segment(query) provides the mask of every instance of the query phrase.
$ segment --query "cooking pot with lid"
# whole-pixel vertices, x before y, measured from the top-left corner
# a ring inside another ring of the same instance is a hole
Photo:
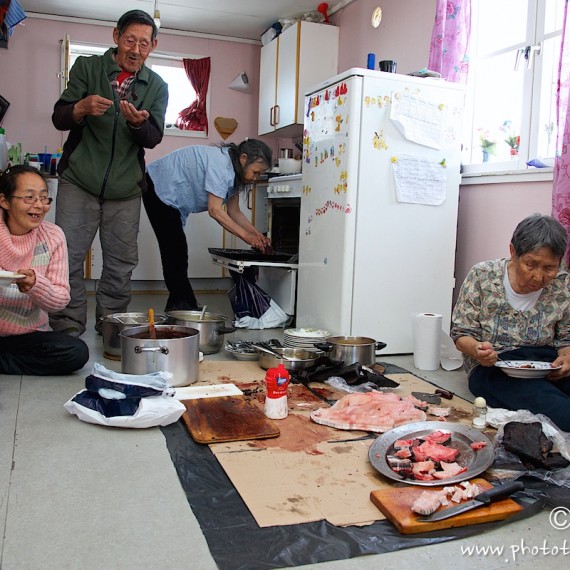
[[[364,366],[373,366],[376,362],[376,350],[380,350],[386,347],[386,343],[378,342],[373,339],[368,337],[350,336],[337,336],[335,337],[327,337],[325,343],[315,343],[315,347],[328,353],[328,355],[332,360],[343,361],[345,365],[350,365],[358,362]]]
[[[198,330],[199,334],[199,350],[205,354],[213,354],[219,352],[223,346],[224,334],[235,332],[237,328],[231,327],[226,327],[227,316],[206,312],[202,317],[202,311],[178,310],[166,312],[170,321],[177,325],[186,326]]]
[[[150,338],[149,326],[140,326],[123,330],[120,334],[121,340],[122,372],[126,374],[147,374],[162,371],[173,373],[170,383],[173,387],[190,385],[199,379],[199,334],[197,330],[187,327],[172,325],[155,325],[156,338]]]

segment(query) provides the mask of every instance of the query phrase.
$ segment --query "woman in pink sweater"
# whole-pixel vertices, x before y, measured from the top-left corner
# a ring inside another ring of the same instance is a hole
[[[52,201],[48,194],[46,182],[37,170],[27,166],[15,166],[0,174],[0,271],[24,275],[7,285],[0,284],[0,374],[55,375],[68,374],[83,367],[89,358],[88,347],[79,339],[50,330],[48,322],[48,313],[64,308],[70,300],[67,247],[63,231],[54,224],[43,221]]]

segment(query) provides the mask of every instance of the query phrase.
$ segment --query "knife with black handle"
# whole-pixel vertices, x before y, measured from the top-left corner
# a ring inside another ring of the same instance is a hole
[[[418,518],[417,520],[421,522],[434,522],[446,519],[476,508],[489,505],[493,502],[506,498],[516,492],[524,489],[524,484],[520,481],[513,481],[495,487],[477,495],[474,499],[458,505],[434,513],[428,516]]]

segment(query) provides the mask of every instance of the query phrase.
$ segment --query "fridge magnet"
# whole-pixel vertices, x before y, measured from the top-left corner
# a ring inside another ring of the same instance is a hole
[[[384,136],[383,130],[381,130],[380,133],[375,132],[373,138],[373,147],[378,150],[387,150],[388,146],[385,141]]]
[[[302,188],[302,192],[305,196],[306,195],[310,194],[311,190],[311,186],[307,185],[303,185]]]
[[[339,132],[341,128],[341,125],[343,121],[342,115],[338,114],[340,115],[336,115],[335,120],[337,124],[335,130],[337,132]]]
[[[381,100],[380,98],[376,99],[376,97],[365,96],[365,106],[367,107],[376,106],[377,102],[381,108]]]
[[[438,163],[444,168],[447,168],[446,159],[444,158],[443,160]]]

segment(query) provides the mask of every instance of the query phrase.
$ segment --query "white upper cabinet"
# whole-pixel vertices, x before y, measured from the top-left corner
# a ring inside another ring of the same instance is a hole
[[[261,48],[260,69],[259,118],[258,131],[259,136],[289,127],[303,125],[304,95],[308,88],[328,79],[338,73],[338,56],[339,28],[334,26],[301,21],[288,28],[275,39]]]

